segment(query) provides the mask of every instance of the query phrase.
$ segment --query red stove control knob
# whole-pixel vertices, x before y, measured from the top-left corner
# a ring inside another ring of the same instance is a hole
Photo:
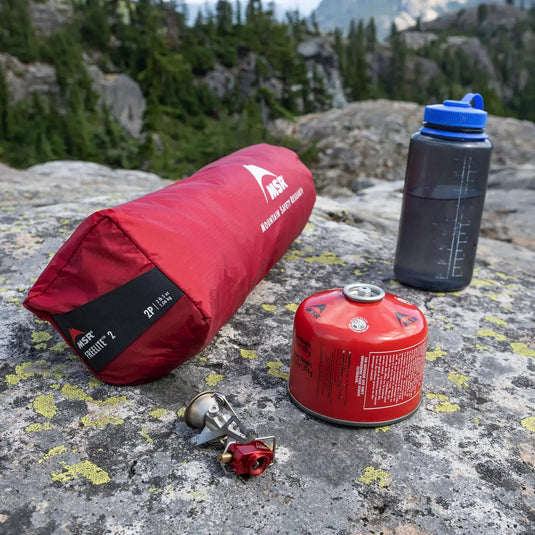
[[[227,470],[235,472],[238,475],[246,475],[255,476],[259,475],[273,462],[274,452],[265,444],[260,440],[254,440],[245,444],[236,442],[229,444],[224,453],[218,455],[218,461],[225,466]]]

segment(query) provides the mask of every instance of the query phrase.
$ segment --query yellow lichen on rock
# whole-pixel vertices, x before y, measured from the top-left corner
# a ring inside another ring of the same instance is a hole
[[[483,287],[492,286],[497,286],[497,283],[491,279],[481,279],[473,278],[470,284],[470,287],[475,287],[473,288],[479,289]]]
[[[426,356],[426,360],[433,362],[437,360],[439,358],[441,358],[447,355],[447,352],[442,350],[439,346],[434,349],[435,350],[427,351]]]
[[[441,401],[450,399],[447,396],[443,394],[439,394],[427,393],[426,396],[427,399],[433,400],[434,399],[439,400]]]
[[[535,432],[535,417],[527,417],[521,421],[521,425],[526,429],[527,429],[532,432]]]
[[[115,425],[115,426],[124,424],[124,420],[118,417],[111,415],[102,415],[95,417],[88,415],[82,416],[81,421],[85,427],[91,427],[103,429],[108,425]]]
[[[33,363],[31,362],[26,362],[15,367],[15,374],[9,374],[5,376],[5,381],[8,385],[13,386],[19,383],[20,381],[25,380],[33,376],[36,376],[34,372],[29,370]]]
[[[149,412],[149,415],[154,418],[158,420],[159,420],[163,419],[166,415],[167,414],[167,410],[163,408],[158,408]]]
[[[290,261],[298,260],[299,259],[304,256],[306,256],[304,252],[300,250],[296,250],[294,251],[290,251],[284,255],[284,259]]]
[[[95,404],[99,406],[110,406],[114,407],[128,402],[127,396],[112,396],[103,400],[97,400],[91,397],[88,397],[87,401]]]
[[[345,262],[340,258],[333,253],[328,251],[323,251],[321,255],[308,257],[303,260],[308,263],[317,263],[325,265],[338,265],[345,266]]]
[[[43,394],[36,397],[32,404],[32,406],[35,412],[45,417],[46,418],[51,419],[55,415],[57,411],[57,407],[54,402],[54,398],[53,394]]]
[[[88,387],[94,387],[104,385],[105,383],[100,380],[96,377],[95,378],[94,376],[90,378],[88,382]]]
[[[372,466],[365,467],[365,469],[363,474],[359,477],[359,481],[367,485],[377,482],[379,486],[384,488],[389,486],[391,481],[391,475],[387,472],[381,469],[377,469]]]
[[[50,449],[50,450],[37,462],[42,463],[52,457],[60,455],[68,450],[67,449],[64,445],[60,445]]]
[[[50,430],[52,429],[48,420],[47,422],[43,423],[42,424],[38,423],[31,424],[25,427],[25,432],[27,433],[36,432],[40,432]]]
[[[452,373],[448,374],[448,380],[449,380],[457,385],[457,386],[462,387],[467,387],[469,379],[465,376],[461,374],[456,374]]]
[[[53,336],[51,334],[45,331],[36,331],[31,334],[31,339],[32,343],[37,345],[35,347],[38,349],[42,349],[46,348],[46,342],[50,340]]]
[[[50,350],[56,352],[61,352],[65,350],[69,349],[69,347],[67,343],[62,341],[55,344],[54,346],[50,347]]]
[[[381,431],[384,432],[389,431],[387,430],[391,429],[391,426],[387,425],[386,426],[382,426],[378,427],[375,428],[375,432],[378,433]]]
[[[61,394],[68,399],[75,400],[87,401],[93,399],[80,387],[75,385],[65,384],[61,390]]]
[[[65,384],[61,390],[61,394],[67,398],[67,399],[84,401],[95,404],[99,406],[116,406],[128,402],[127,396],[112,396],[103,400],[97,400],[87,394],[84,389],[76,385]]]
[[[246,359],[253,360],[258,358],[258,356],[254,351],[250,350],[241,349],[240,352],[241,356]]]
[[[535,351],[531,349],[528,348],[527,344],[523,343],[519,343],[513,342],[510,345],[514,353],[523,356],[535,357]]]
[[[205,379],[205,383],[209,386],[215,387],[213,386],[215,386],[225,378],[222,375],[218,374],[210,374]]]
[[[434,411],[440,413],[450,413],[457,412],[461,407],[457,404],[452,403],[448,401],[445,401],[441,403],[434,407]]]
[[[425,398],[432,400],[436,400],[440,402],[432,407],[434,412],[441,413],[448,413],[457,412],[461,407],[457,404],[451,403],[447,395],[441,394],[437,394],[427,393]]]
[[[477,331],[478,335],[486,337],[493,338],[497,341],[503,341],[507,340],[506,336],[502,334],[496,332],[490,329],[482,329]]]
[[[502,320],[502,319],[495,316],[485,316],[485,318],[484,319],[489,322],[493,323],[497,325],[508,325],[506,321]]]
[[[279,369],[283,366],[283,362],[268,362],[266,364],[268,368],[268,374],[274,376],[272,377],[280,378],[286,380],[290,379],[289,378],[289,373],[279,371],[281,370]]]
[[[93,463],[88,460],[76,464],[68,465],[66,463],[62,463],[65,471],[60,473],[51,473],[52,481],[57,481],[65,483],[80,476],[85,478],[95,485],[105,484],[111,481],[108,473]]]
[[[152,443],[153,441],[152,437],[151,439],[150,437],[147,430],[143,428],[142,428],[140,432],[139,433],[148,443]]]

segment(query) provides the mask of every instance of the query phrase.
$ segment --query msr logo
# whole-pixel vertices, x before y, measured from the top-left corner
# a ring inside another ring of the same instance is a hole
[[[326,307],[326,305],[324,304],[319,304],[321,305],[316,305],[306,308],[305,311],[311,315],[316,319],[320,319],[321,315]]]
[[[244,165],[243,167],[251,173],[257,182],[263,193],[267,203],[274,199],[284,191],[288,186],[281,175],[278,176],[273,173],[255,165]],[[271,179],[264,188],[263,179],[267,176],[276,178]],[[269,193],[270,199],[267,198]]]
[[[87,333],[73,328],[69,328],[68,331],[72,341],[76,346],[80,349],[84,348],[89,342],[95,338],[94,334],[92,330]]]
[[[395,312],[395,315],[399,322],[401,327],[406,327],[418,321],[419,318],[414,316],[410,316],[400,312]]]

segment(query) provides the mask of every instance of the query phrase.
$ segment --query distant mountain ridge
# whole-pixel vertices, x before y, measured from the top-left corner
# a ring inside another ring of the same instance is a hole
[[[414,26],[419,18],[422,22],[434,20],[442,14],[484,3],[483,0],[354,0],[322,0],[318,7],[314,12],[315,16],[320,28],[325,31],[329,31],[339,28],[346,32],[352,19],[356,21],[362,19],[366,21],[373,17],[375,22],[379,39],[386,37],[390,30],[393,21],[399,30]]]

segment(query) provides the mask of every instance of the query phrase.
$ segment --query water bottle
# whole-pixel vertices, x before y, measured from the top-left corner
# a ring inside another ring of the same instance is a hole
[[[486,190],[492,146],[485,133],[487,115],[481,94],[467,93],[461,101],[447,100],[442,104],[426,106],[423,127],[411,137],[409,149],[402,208],[394,268],[396,280],[422,289],[434,291],[455,291],[466,287],[471,281]]]

